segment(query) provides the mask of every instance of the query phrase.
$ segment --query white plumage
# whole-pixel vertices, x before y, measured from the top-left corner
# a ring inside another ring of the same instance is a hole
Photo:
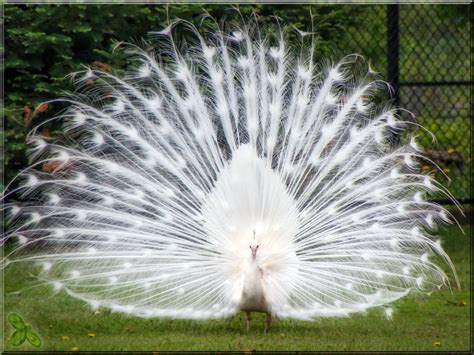
[[[193,30],[194,44],[178,48],[173,36],[173,25],[155,35],[159,40],[154,53],[127,46],[138,65],[125,79],[89,68],[79,80],[87,94],[65,100],[72,105],[62,116],[67,140],[60,142],[49,141],[32,133],[35,164],[20,175],[25,178],[17,190],[26,202],[9,205],[12,222],[4,238],[16,237],[21,245],[7,258],[8,262],[37,262],[43,266],[41,277],[55,288],[92,305],[139,316],[206,319],[229,316],[241,310],[268,312],[267,329],[272,315],[304,319],[326,316],[342,316],[390,303],[412,290],[426,291],[449,284],[444,271],[429,258],[438,253],[453,267],[448,257],[429,232],[437,223],[450,221],[450,214],[440,206],[426,201],[426,193],[446,190],[431,178],[418,172],[419,148],[413,137],[409,144],[390,142],[393,132],[399,133],[408,126],[387,103],[376,105],[373,99],[386,85],[369,74],[360,78],[354,77],[358,56],[351,56],[324,70],[314,64],[312,43],[299,52],[288,47],[282,32],[262,40],[245,26],[227,35],[218,31],[204,38]],[[39,252],[22,256],[18,251],[39,242],[45,246]],[[57,165],[55,171],[47,173],[36,168],[50,161]]]

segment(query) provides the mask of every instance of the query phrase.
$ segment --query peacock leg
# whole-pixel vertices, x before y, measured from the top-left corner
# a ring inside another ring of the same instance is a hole
[[[266,319],[265,322],[264,334],[267,334],[269,330],[271,325],[272,317],[271,313],[267,313]]]
[[[246,317],[247,331],[248,332],[250,328],[251,314],[248,310],[246,313]]]

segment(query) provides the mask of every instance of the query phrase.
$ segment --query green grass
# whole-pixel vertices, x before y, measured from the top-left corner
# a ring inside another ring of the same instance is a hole
[[[245,329],[245,319],[240,313],[230,322],[226,320],[197,321],[156,319],[148,320],[115,314],[103,309],[97,315],[83,304],[61,293],[55,296],[42,288],[14,293],[27,287],[30,276],[29,271],[18,267],[8,267],[5,273],[5,313],[15,312],[21,315],[24,319],[42,339],[41,350],[69,350],[76,346],[81,350],[287,350],[409,350],[414,351],[427,350],[456,351],[469,350],[470,320],[469,314],[470,266],[469,244],[470,227],[465,225],[465,236],[454,226],[439,231],[444,240],[444,246],[456,266],[461,284],[461,290],[441,290],[429,296],[409,296],[394,303],[393,321],[386,320],[381,309],[374,309],[366,314],[343,318],[323,319],[312,322],[276,319],[268,335],[263,335],[263,315],[255,314],[249,334]],[[4,344],[6,350],[35,350],[30,344],[13,347],[9,339],[14,329],[5,321]],[[441,346],[435,345],[438,340]]]

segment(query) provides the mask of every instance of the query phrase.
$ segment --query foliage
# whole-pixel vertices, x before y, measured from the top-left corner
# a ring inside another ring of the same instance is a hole
[[[103,62],[113,66],[123,64],[123,57],[108,55],[117,39],[144,35],[149,28],[162,25],[156,21],[158,16],[164,14],[164,8],[158,7],[93,6],[79,5],[70,6],[46,5],[35,6],[19,5],[17,6],[5,6],[5,45],[6,49],[5,64],[5,138],[6,150],[5,155],[6,181],[10,180],[15,173],[26,165],[25,152],[25,137],[30,128],[47,118],[51,117],[62,108],[55,104],[51,105],[34,117],[34,122],[31,122],[32,110],[44,101],[56,98],[66,90],[71,90],[72,86],[66,74],[79,70],[84,65],[90,65],[95,62]],[[52,129],[56,129],[58,124],[45,125],[45,135],[49,135]]]

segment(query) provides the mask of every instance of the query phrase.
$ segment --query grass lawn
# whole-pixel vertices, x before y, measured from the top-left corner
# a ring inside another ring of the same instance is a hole
[[[7,268],[4,274],[4,297],[5,315],[11,312],[18,313],[42,339],[41,350],[167,350],[233,350],[237,351],[258,350],[355,350],[468,351],[470,347],[470,226],[464,225],[464,234],[455,226],[439,230],[444,240],[443,245],[457,268],[462,290],[453,289],[452,293],[446,289],[435,292],[430,296],[411,295],[394,303],[393,321],[386,320],[381,309],[372,310],[366,314],[336,319],[323,319],[312,322],[276,319],[268,335],[263,335],[264,315],[255,314],[250,331],[246,333],[244,316],[240,313],[232,320],[191,321],[185,320],[145,319],[123,316],[104,309],[93,312],[81,302],[68,297],[63,293],[54,296],[46,289],[38,288],[18,293],[14,292],[26,288],[31,277],[29,270],[16,266]],[[27,343],[16,347],[10,344],[10,337],[14,330],[4,317],[4,350],[37,350]]]

